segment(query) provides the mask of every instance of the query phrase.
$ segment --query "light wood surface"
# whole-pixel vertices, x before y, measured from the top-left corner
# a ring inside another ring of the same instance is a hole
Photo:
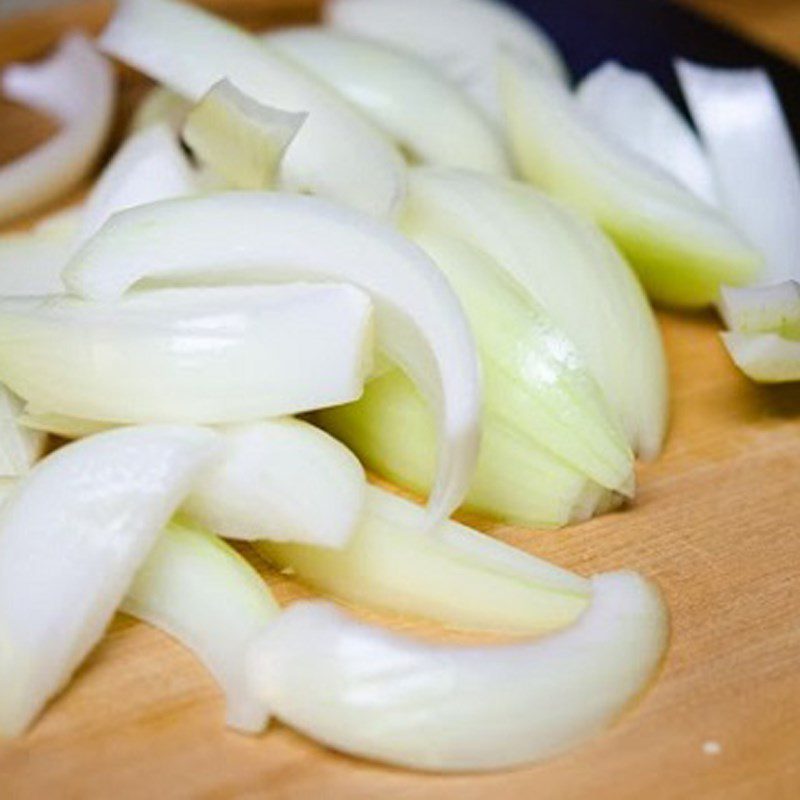
[[[661,315],[673,380],[673,425],[666,454],[658,462],[639,469],[640,492],[634,508],[565,531],[542,533],[484,524],[484,530],[586,574],[622,566],[641,570],[659,581],[671,605],[673,642],[659,681],[641,703],[609,732],[571,754],[535,768],[485,777],[436,777],[377,767],[329,752],[278,724],[258,738],[244,738],[223,729],[221,698],[211,679],[186,651],[159,632],[121,617],[69,687],[23,740],[0,746],[0,798],[14,800],[49,798],[309,798],[535,798],[539,800],[691,798],[695,800],[766,800],[800,797],[800,490],[800,387],[764,388],[747,383],[731,366],[719,342],[713,316]],[[0,26],[0,61],[35,54],[67,26],[78,21],[95,30],[106,14],[105,4],[91,3]],[[47,125],[6,105],[0,107],[0,161],[12,157],[49,132]],[[299,8],[303,17],[312,13],[315,0],[234,0],[235,16],[244,21],[284,20]],[[763,7],[793,6],[796,13],[780,17],[781,37],[794,24],[796,54],[800,47],[800,5],[776,2]],[[305,594],[294,582],[265,572],[282,601]],[[126,95],[133,98],[137,84],[127,75]],[[719,743],[719,755],[704,753],[707,742]]]

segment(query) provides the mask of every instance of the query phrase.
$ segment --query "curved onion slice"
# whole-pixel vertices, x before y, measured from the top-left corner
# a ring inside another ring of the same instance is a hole
[[[329,0],[325,6],[326,22],[336,28],[410,50],[431,63],[462,88],[494,119],[502,118],[502,107],[497,86],[496,57],[500,50],[509,49],[527,56],[551,79],[567,83],[566,68],[555,46],[541,29],[528,17],[505,3],[494,0]]]
[[[0,383],[0,477],[16,476],[26,473],[42,454],[46,441],[46,435],[40,431],[34,431],[21,421],[22,402],[4,386]]]
[[[113,423],[100,422],[47,412],[36,411],[34,407],[27,405],[17,418],[19,424],[33,431],[39,431],[53,434],[65,439],[78,439],[104,432],[118,426]]]
[[[437,261],[452,281],[460,278],[458,254],[449,254],[440,233],[464,240],[490,256],[536,304],[540,305],[574,344],[625,430],[632,447],[644,457],[655,458],[663,445],[668,413],[667,369],[665,355],[654,316],[634,274],[610,242],[591,223],[552,202],[529,186],[458,171],[428,168],[414,170],[410,178],[409,197],[404,223],[411,234]]]
[[[0,169],[0,223],[32,210],[53,200],[73,187],[91,170],[104,144],[112,122],[115,97],[115,79],[111,66],[82,34],[73,34],[66,37],[52,56],[35,64],[14,64],[5,69],[2,76],[2,89],[7,98],[56,117],[62,126],[61,130],[45,144]]]
[[[628,69],[613,61],[606,62],[582,79],[576,90],[577,103],[601,130],[669,173],[700,198],[711,205],[718,205],[718,195],[708,158],[696,134],[668,97],[653,79],[645,73]]]
[[[263,539],[298,542],[336,548],[345,545],[361,518],[366,488],[364,470],[353,454],[333,438],[308,423],[292,419],[277,419],[222,429],[223,450],[221,456],[197,480],[182,509],[185,516],[227,538],[251,540]]]
[[[274,185],[281,161],[286,150],[307,118],[308,114],[290,112],[261,104],[248,95],[240,91],[228,80],[222,80],[213,86],[189,113],[182,129],[182,138],[192,150],[196,158],[225,179],[231,187],[256,190],[269,188]]]
[[[398,49],[322,28],[304,28],[266,33],[264,40],[271,46],[316,74],[343,95],[399,144],[414,159],[424,162],[471,169],[501,175],[509,174],[508,159],[498,133],[465,95],[426,63]]]
[[[800,340],[787,338],[775,333],[759,333],[751,334],[730,332],[721,334],[722,339],[731,357],[739,369],[754,381],[765,383],[775,383],[800,381]]]
[[[134,134],[151,125],[164,124],[177,133],[182,129],[185,119],[191,108],[192,104],[176,93],[160,85],[157,85],[149,89],[137,106],[132,118],[129,131]]]
[[[151,126],[133,135],[125,141],[104,170],[91,192],[84,207],[80,231],[76,245],[91,238],[114,213],[133,207],[161,200],[195,194],[199,189],[196,175],[181,148],[176,134],[165,125],[161,124]]]
[[[722,284],[741,285],[753,282],[762,266],[762,258],[737,233],[719,211],[707,205],[656,166],[597,131],[565,88],[543,77],[528,63],[506,52],[501,60],[501,82],[512,150],[525,179],[592,216],[616,242],[637,271],[648,293],[656,300],[670,305],[697,307],[713,303]]]
[[[353,282],[370,293],[375,303],[378,345],[413,378],[436,410],[442,433],[438,478],[429,504],[433,518],[448,516],[465,495],[476,461],[481,397],[477,359],[470,329],[459,302],[445,278],[424,253],[396,232],[364,215],[315,198],[262,193],[230,193],[210,197],[166,202],[131,210],[117,216],[81,251],[63,275],[68,287],[82,296],[100,299],[118,296],[145,275],[171,279],[215,278],[230,281],[254,280],[323,279]]]
[[[96,304],[72,297],[0,301],[0,378],[37,409],[102,422],[181,422],[204,423],[237,422],[303,411],[352,400],[361,394],[371,355],[371,306],[366,295],[351,286],[302,285],[187,288],[133,293],[115,302]]]
[[[451,626],[498,631],[527,632],[556,629],[572,622],[586,607],[590,584],[576,575],[450,520],[441,523],[434,538],[423,533],[425,509],[376,487],[368,487],[366,506],[356,533],[344,549],[336,550],[308,545],[259,541],[254,546],[264,558],[319,590],[344,601],[380,610],[423,617]]]
[[[198,8],[170,0],[123,0],[101,40],[103,49],[195,102],[224,77],[262,104],[310,114],[281,165],[282,185],[289,190],[323,195],[382,218],[392,216],[405,191],[404,160],[394,146],[326,85],[265,46],[261,41]]]
[[[475,647],[424,643],[351,619],[330,603],[301,601],[288,608],[253,645],[247,670],[254,690],[281,720],[334,749],[396,765],[434,771],[487,771],[536,762],[579,744],[613,722],[653,677],[667,644],[668,624],[666,610],[657,590],[635,573],[609,573],[592,579],[593,602],[574,626],[531,643]]]
[[[777,333],[788,338],[800,339],[800,283],[792,280],[770,286],[741,288],[723,287],[719,305],[720,313],[726,325],[730,330],[743,333]]]
[[[767,268],[761,278],[765,284],[800,276],[800,162],[776,90],[764,69],[731,70],[707,67],[680,60],[676,64],[677,75],[693,119],[709,155],[719,188],[723,207],[734,223],[765,256]]]
[[[172,522],[163,532],[130,587],[120,609],[166,632],[191,650],[209,670],[226,695],[228,724],[240,731],[258,733],[265,727],[269,716],[269,709],[251,694],[245,680],[244,665],[248,644],[281,611],[266,584],[244,558],[218,538],[201,530]]]
[[[174,426],[148,426],[111,431],[64,447],[45,459],[20,483],[0,514],[0,736],[21,735],[50,697],[62,687],[100,637],[167,520],[188,491],[195,473],[213,456],[217,437],[207,430]]]

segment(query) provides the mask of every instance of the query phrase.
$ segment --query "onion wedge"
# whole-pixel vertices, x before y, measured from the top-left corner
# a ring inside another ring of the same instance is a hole
[[[22,405],[21,401],[0,383],[0,477],[13,477],[25,474],[42,455],[46,441],[46,436],[43,432],[33,430],[25,425],[21,419]]]
[[[498,132],[465,94],[426,63],[399,49],[338,32],[316,27],[269,32],[263,38],[272,47],[316,74],[348,99],[408,153],[412,159],[425,163],[467,168],[498,175],[508,175],[510,169],[504,147]]]
[[[490,771],[536,762],[576,746],[612,723],[651,680],[667,647],[668,617],[659,592],[639,575],[626,572],[601,575],[592,580],[593,600],[584,615],[570,628],[530,643],[475,647],[425,643],[351,619],[333,605],[320,602],[296,602],[277,619],[253,645],[247,668],[254,692],[265,701],[280,720],[334,749],[391,764],[432,771]]]
[[[720,302],[718,308],[727,328],[733,331],[743,333],[776,333],[791,339],[800,339],[800,284],[796,281],[790,280],[773,286],[738,288],[726,287],[722,289]]]
[[[225,693],[227,706],[227,724],[243,732],[258,733],[267,725],[269,709],[250,693],[244,674],[245,654],[252,639],[276,617],[280,610],[266,584],[242,556],[215,536],[184,524],[171,523],[163,532],[129,588],[120,610],[163,630],[192,651],[208,669]]]
[[[737,367],[751,379],[761,383],[776,383],[800,381],[800,340],[787,338],[775,333],[760,333],[750,334],[734,332],[720,334],[726,348]]]
[[[187,493],[194,475],[214,455],[216,436],[207,430],[174,426],[148,426],[108,432],[62,448],[41,462],[19,485],[3,507],[0,517],[0,736],[21,735],[47,702],[64,684],[98,640],[172,512]]]
[[[502,108],[497,85],[496,56],[500,50],[510,49],[531,59],[548,78],[567,83],[567,71],[559,53],[550,39],[529,17],[506,4],[495,0],[329,0],[325,5],[325,20],[330,26],[411,51],[428,61],[468,93],[494,119],[502,119]]]
[[[404,223],[407,232],[430,253],[458,289],[461,273],[458,254],[449,252],[441,234],[459,238],[487,254],[552,321],[576,347],[610,407],[622,425],[633,449],[647,459],[656,457],[662,446],[667,426],[668,400],[666,359],[655,318],[635,275],[616,249],[596,227],[523,184],[452,170],[425,168],[412,171]],[[501,310],[494,319],[504,319]]]
[[[590,590],[588,582],[569,572],[452,521],[442,522],[434,538],[423,534],[424,508],[370,485],[365,510],[355,535],[345,548],[337,550],[308,545],[259,541],[254,546],[264,558],[320,591],[341,600],[377,610],[419,616],[454,627],[523,633],[556,629],[574,621],[586,607]]]
[[[138,280],[147,276],[173,280],[218,279],[228,281],[323,279],[353,282],[370,293],[375,303],[377,342],[390,358],[409,373],[436,411],[441,433],[439,470],[430,502],[432,518],[447,517],[465,497],[477,455],[481,395],[477,361],[471,331],[458,300],[443,275],[423,252],[390,228],[357,212],[335,206],[319,198],[251,193],[231,193],[203,198],[169,201],[135,209],[116,216],[93,241],[78,253],[63,275],[68,288],[81,296],[98,299],[116,298]]]
[[[680,60],[675,64],[678,78],[693,119],[708,153],[719,188],[723,207],[732,221],[764,255],[767,267],[759,280],[767,284],[800,277],[800,162],[775,88],[764,69],[729,70],[703,66]]]
[[[54,117],[61,123],[61,130],[41,147],[0,168],[0,223],[43,206],[70,190],[88,174],[100,154],[109,132],[113,116],[116,91],[114,74],[110,64],[97,52],[91,42],[80,34],[71,34],[63,39],[55,53],[43,61],[33,64],[14,64],[6,68],[2,75],[2,91],[7,98]]]
[[[715,181],[708,158],[695,132],[657,83],[646,73],[626,68],[612,61],[603,64],[582,79],[576,90],[576,96],[579,106],[603,132],[657,165],[710,205],[718,205],[719,201]]]
[[[236,27],[193,6],[171,0],[122,0],[101,39],[103,49],[195,103],[219,81],[226,78],[262,104],[310,115],[281,164],[282,188],[297,192],[308,192],[328,197],[381,218],[392,217],[405,192],[404,162],[397,149],[342,98],[320,81]]]
[[[569,92],[557,83],[542,77],[534,66],[507,52],[501,59],[501,82],[512,150],[522,175],[530,182],[591,216],[613,239],[637,271],[650,297],[672,306],[699,307],[715,302],[721,285],[745,285],[756,279],[763,265],[761,255],[746,243],[719,211],[707,205],[662,170],[596,130]]]
[[[363,468],[349,450],[327,434],[307,423],[292,419],[277,419],[247,425],[233,426],[220,430],[223,446],[222,455],[199,476],[182,508],[185,516],[227,538],[251,540],[265,539],[298,542],[335,548],[344,546],[356,528],[362,515],[366,485]]]
[[[115,302],[97,304],[72,297],[0,301],[0,379],[38,410],[102,422],[135,423],[151,421],[205,423],[237,422],[309,410],[352,400],[360,395],[371,358],[371,306],[365,294],[350,286],[303,285],[187,288],[137,292]]]

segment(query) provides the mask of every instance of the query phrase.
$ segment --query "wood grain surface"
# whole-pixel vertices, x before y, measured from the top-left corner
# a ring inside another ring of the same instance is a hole
[[[157,631],[121,616],[65,693],[54,702],[26,738],[0,746],[0,799],[66,798],[324,798],[535,798],[539,800],[691,798],[695,800],[767,800],[800,797],[800,420],[800,387],[765,388],[751,385],[732,368],[720,344],[713,315],[660,314],[672,371],[672,428],[665,456],[639,470],[640,492],[634,507],[565,531],[543,533],[482,523],[481,527],[499,537],[586,574],[626,566],[653,576],[664,589],[672,611],[672,646],[658,682],[640,704],[610,731],[570,754],[535,768],[484,777],[437,777],[378,767],[329,752],[278,724],[261,737],[246,738],[224,730],[221,697],[212,680],[184,649]],[[91,2],[3,23],[0,27],[0,62],[37,54],[66,28],[77,23],[95,31],[106,16],[108,4]],[[800,56],[800,3],[777,0],[728,3],[692,0],[695,6],[739,7],[738,24],[749,27],[747,7],[766,14],[751,29]],[[233,17],[252,25],[313,17],[315,0],[217,0]],[[0,108],[0,160],[9,159],[49,133],[47,123],[4,104]],[[264,570],[281,601],[308,594],[300,585]],[[140,84],[127,72],[123,80],[129,107]],[[391,624],[418,627],[414,620],[391,620]],[[715,742],[721,752],[708,754],[703,746]]]

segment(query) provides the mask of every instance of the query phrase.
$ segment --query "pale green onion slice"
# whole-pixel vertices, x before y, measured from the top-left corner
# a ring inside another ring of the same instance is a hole
[[[510,49],[532,59],[547,77],[566,84],[567,72],[563,60],[551,40],[529,17],[505,3],[494,0],[329,0],[324,7],[326,22],[335,28],[397,46],[415,53],[430,63],[472,96],[491,118],[502,119],[502,111],[497,82],[496,57],[499,50]]]
[[[116,92],[113,68],[95,49],[91,42],[80,34],[71,34],[63,39],[55,53],[44,60],[33,64],[13,64],[2,72],[2,89],[5,97],[56,118],[61,125],[60,131],[44,144],[0,169],[0,223],[49,203],[78,184],[89,172],[100,154],[112,122]]]
[[[198,428],[171,426],[147,426],[111,431],[62,448],[44,460],[19,484],[0,514],[0,736],[15,736],[23,733],[52,695],[62,688],[102,634],[166,522],[186,494],[196,473],[215,453],[216,435]]]
[[[438,233],[462,239],[487,254],[553,321],[576,347],[611,408],[618,417],[634,450],[648,459],[657,456],[664,441],[668,413],[667,369],[664,352],[655,318],[635,276],[617,250],[595,226],[523,184],[452,170],[425,168],[412,171],[404,225],[430,253],[459,290],[461,273],[458,253],[448,253]],[[505,313],[501,310],[485,321],[491,331],[505,326]],[[437,253],[430,251],[430,235],[439,240]]]
[[[271,46],[310,70],[342,94],[401,146],[412,159],[420,162],[467,168],[489,173],[504,175],[509,173],[509,166],[503,143],[497,131],[467,96],[456,86],[423,61],[397,48],[335,31],[318,28],[300,28],[267,33],[263,38]]]
[[[699,307],[716,301],[720,285],[744,285],[756,280],[762,267],[762,257],[744,240],[718,210],[707,205],[660,168],[599,132],[566,89],[541,75],[535,66],[507,52],[500,61],[504,102],[512,150],[521,173],[527,180],[591,216],[612,238],[629,259],[653,299],[673,306]]]
[[[724,344],[737,367],[754,381],[764,383],[776,383],[800,381],[800,340],[786,338],[776,333],[749,333],[729,332],[720,334]]]
[[[220,175],[231,187],[252,190],[271,188],[275,185],[282,158],[306,119],[308,114],[290,112],[264,105],[239,90],[228,80],[222,80],[213,86],[189,113],[182,129],[182,137],[199,161]]]
[[[172,0],[122,0],[101,40],[103,49],[195,103],[220,80],[226,78],[261,104],[310,115],[282,162],[282,187],[289,190],[323,195],[382,218],[392,217],[405,191],[404,161],[395,147],[342,98],[324,84],[248,34],[198,8]]]
[[[317,198],[264,193],[230,193],[207,197],[163,202],[120,213],[78,254],[63,275],[67,286],[81,296],[99,299],[118,297],[143,276],[188,281],[217,279],[229,282],[320,279],[352,282],[369,292],[375,304],[377,344],[412,377],[435,409],[441,432],[440,459],[436,485],[430,501],[432,517],[447,517],[465,496],[476,460],[481,399],[477,359],[469,325],[458,300],[443,275],[423,252],[389,227],[364,215]]]
[[[741,288],[723,287],[718,308],[727,328],[733,331],[744,333],[777,333],[789,339],[800,339],[800,284],[796,281],[792,280],[770,286]]]
[[[723,207],[732,221],[764,255],[767,267],[759,280],[767,284],[800,277],[800,161],[775,88],[764,69],[720,69],[678,60],[676,67],[678,78],[692,116],[710,158],[720,192]]]
[[[26,473],[42,454],[46,440],[46,435],[39,431],[30,430],[21,420],[22,402],[4,386],[0,383],[0,477],[13,477]]]
[[[578,104],[598,128],[669,173],[700,198],[711,205],[719,205],[718,193],[708,157],[694,131],[666,94],[647,73],[626,68],[614,61],[604,63],[583,78],[575,91]]]
[[[576,575],[452,521],[441,523],[434,537],[423,534],[425,509],[376,487],[369,487],[363,516],[352,540],[341,550],[306,545],[259,541],[254,546],[265,559],[320,591],[341,600],[377,610],[418,616],[459,628],[528,633],[559,628],[573,621],[585,609],[589,592],[588,583]]]
[[[258,733],[266,726],[270,710],[251,693],[245,679],[245,657],[249,644],[280,611],[265,583],[243,557],[215,536],[182,523],[171,523],[163,532],[130,586],[120,609],[166,632],[192,651],[207,668],[225,693],[227,708],[227,723],[240,731]]]
[[[254,690],[281,720],[333,749],[395,765],[440,772],[461,771],[477,772],[508,768],[543,760],[579,744],[611,724],[644,689],[656,673],[668,641],[667,612],[658,591],[636,573],[623,572],[600,575],[592,580],[592,604],[573,626],[533,642],[468,647],[424,642],[352,619],[330,603],[298,602],[279,616],[252,648],[247,669]]]
[[[165,124],[177,134],[181,129],[192,104],[178,94],[162,86],[157,85],[148,90],[138,105],[133,115],[130,130],[132,134],[152,125]]]
[[[227,538],[251,540],[265,539],[298,542],[335,548],[344,546],[357,526],[362,515],[366,485],[364,470],[350,451],[336,440],[308,423],[292,419],[276,419],[247,425],[231,426],[220,430],[223,446],[222,455],[200,475],[182,508],[185,516]]]
[[[313,409],[352,400],[360,395],[371,357],[371,305],[366,295],[351,286],[303,285],[187,288],[132,293],[119,301],[98,304],[72,297],[0,301],[0,379],[37,409],[100,422],[181,422],[204,423],[238,422]]]

